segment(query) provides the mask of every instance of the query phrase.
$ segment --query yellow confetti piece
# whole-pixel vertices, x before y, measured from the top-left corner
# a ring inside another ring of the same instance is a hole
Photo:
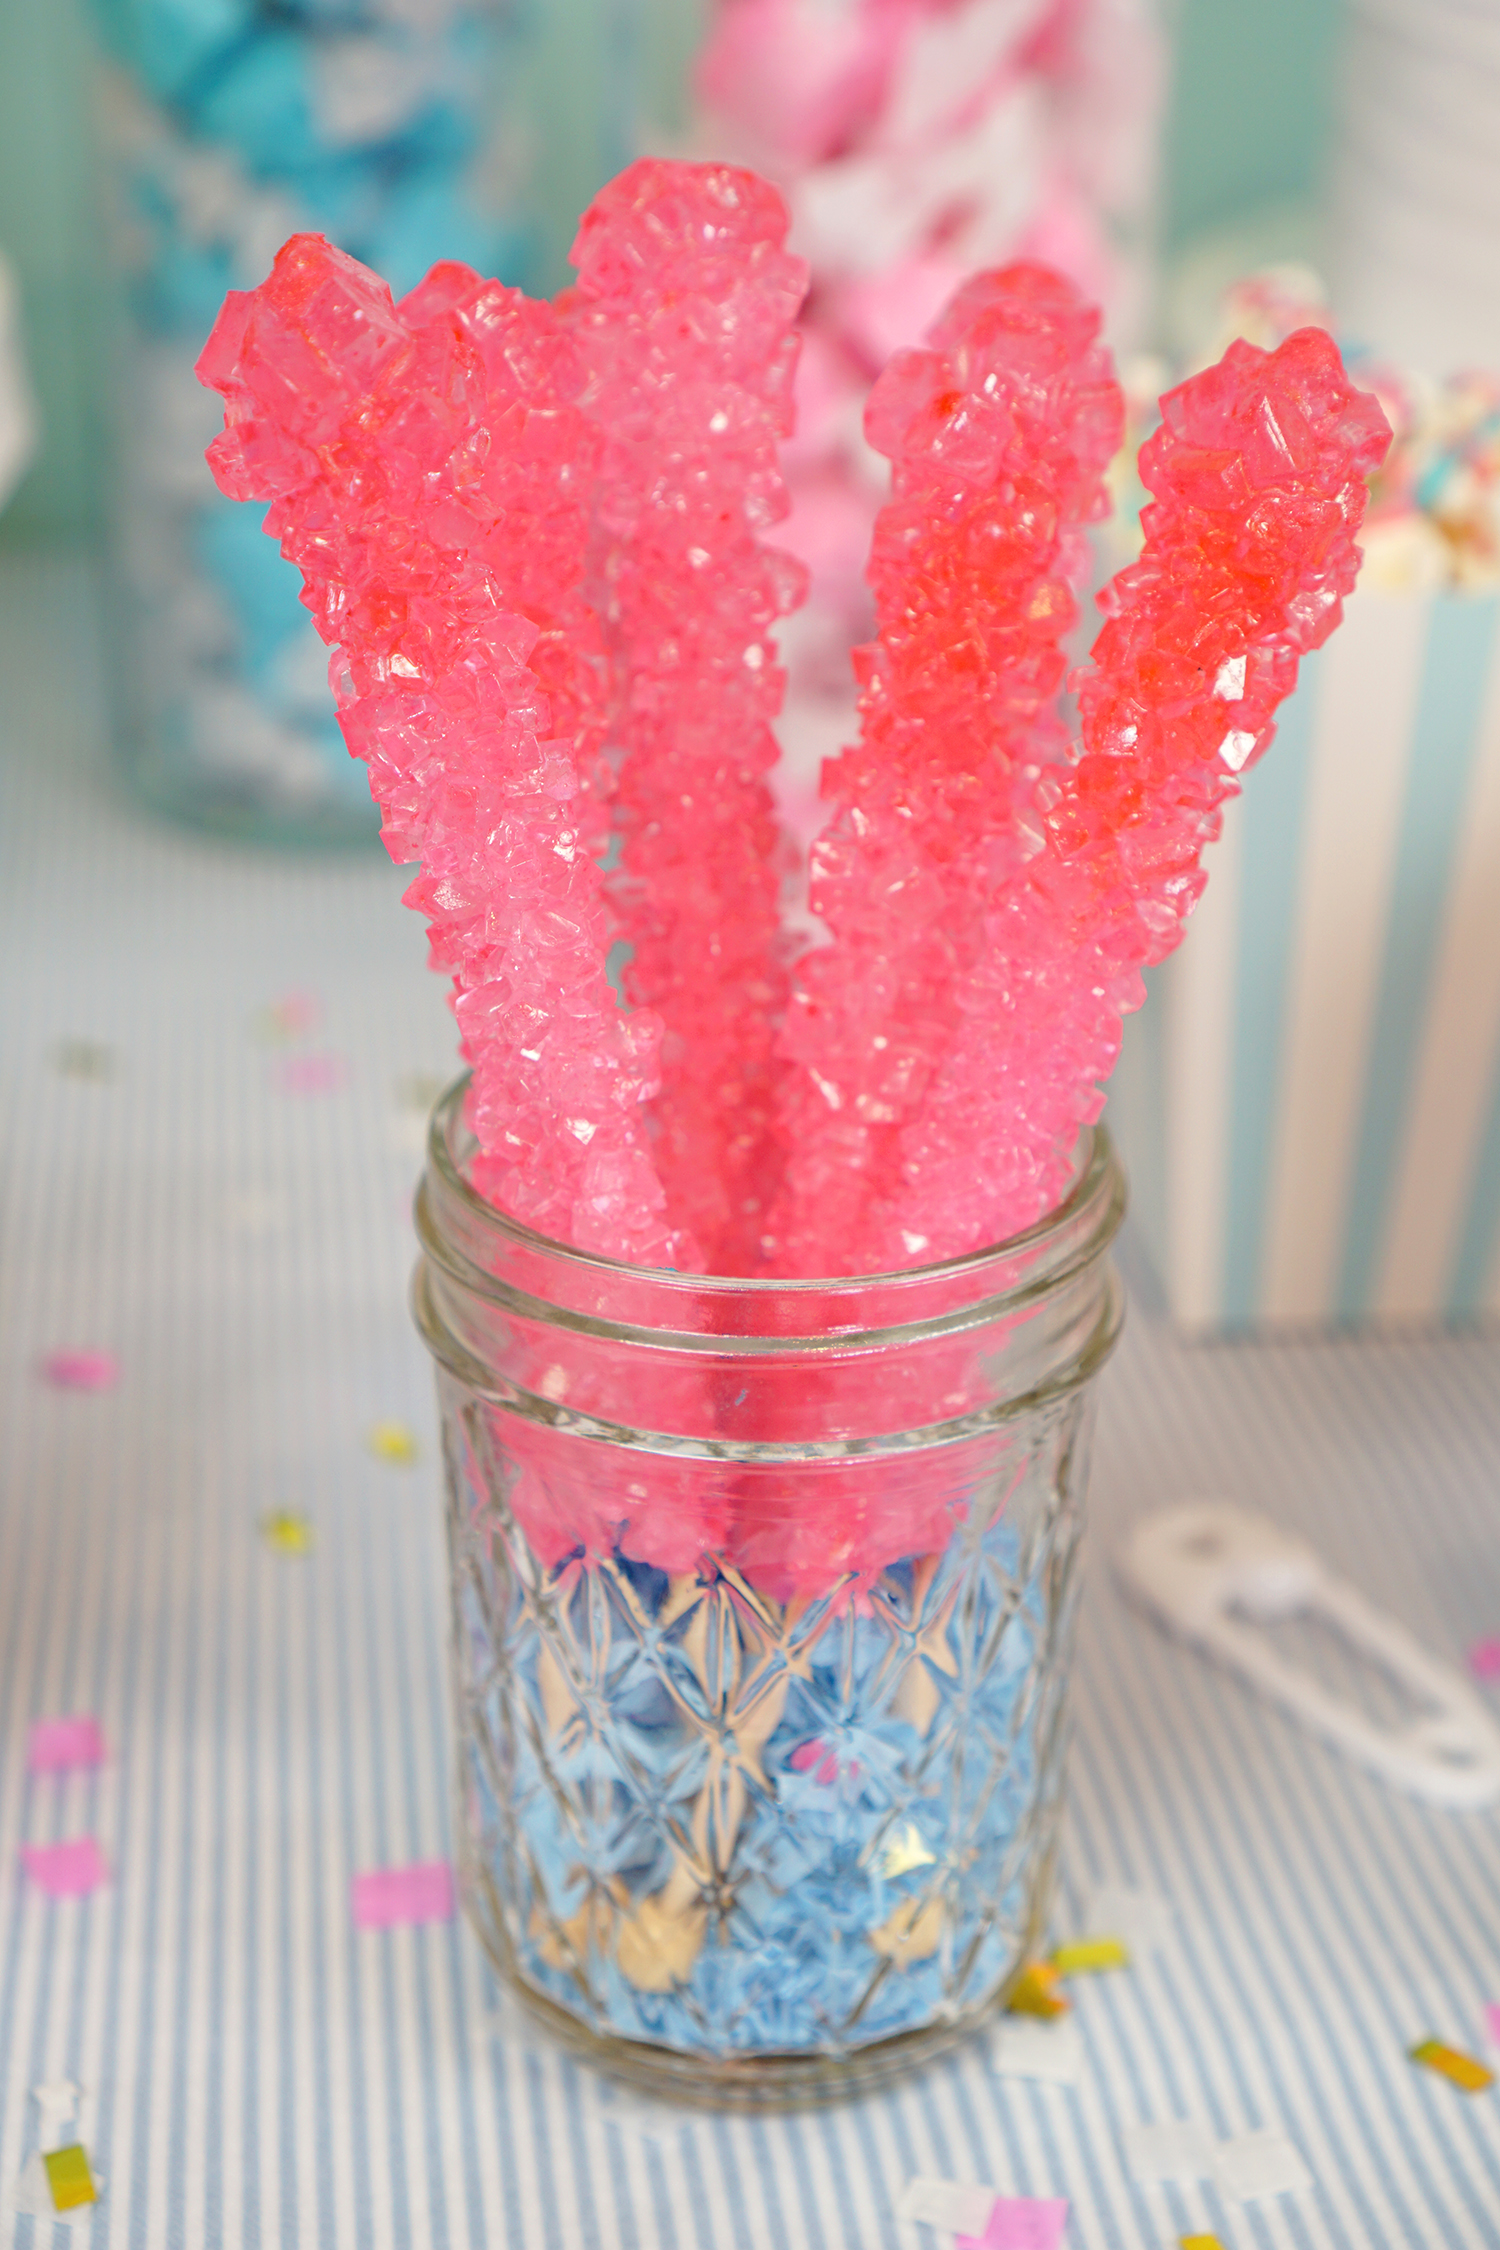
[[[97,2192],[84,2147],[80,2144],[74,2144],[44,2153],[43,2160],[54,2205],[59,2212],[98,2201]]]
[[[880,1855],[879,1868],[884,1877],[891,1879],[925,1865],[936,1864],[933,1852],[928,1848],[915,1824],[909,1822],[893,1832]]]
[[[414,1434],[406,1425],[396,1422],[379,1422],[370,1429],[367,1440],[370,1451],[379,1458],[398,1465],[412,1465],[419,1457],[419,1448]]]
[[[311,1553],[315,1543],[315,1533],[311,1521],[307,1516],[288,1511],[273,1511],[262,1518],[261,1531],[266,1543],[275,1551],[289,1556],[302,1557]]]
[[[1179,2250],[1222,2250],[1222,2246],[1218,2237],[1211,2234],[1195,2234],[1179,2238]]]
[[[1007,2012],[1049,2019],[1068,2013],[1070,2004],[1057,1990],[1058,1978],[1054,1967],[1046,1961],[1033,1961],[1024,1965],[1017,1976],[1005,2004]]]
[[[1433,2037],[1420,2042],[1409,2050],[1410,2059],[1438,2073],[1463,2090],[1472,2093],[1482,2091],[1494,2083],[1494,2073],[1478,2060],[1450,2047]]]
[[[1122,1940],[1111,1936],[1073,1941],[1056,1948],[1051,1958],[1053,1968],[1060,1977],[1101,1972],[1129,1966],[1131,1956]]]

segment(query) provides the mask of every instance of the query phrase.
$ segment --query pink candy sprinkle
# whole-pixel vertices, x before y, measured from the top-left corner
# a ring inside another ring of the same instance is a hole
[[[1067,2199],[997,2198],[984,2234],[977,2237],[957,2236],[957,2250],[1055,2250],[1064,2237],[1070,2205]]]
[[[21,1860],[28,1876],[54,1899],[86,1895],[108,1880],[108,1869],[97,1839],[90,1836],[51,1845],[22,1845]]]
[[[814,1780],[825,1788],[839,1779],[840,1767],[838,1755],[820,1740],[812,1739],[798,1747],[792,1754],[789,1762],[793,1770],[800,1773],[812,1771]],[[858,1760],[850,1760],[845,1770],[851,1782],[857,1782],[860,1771]]]
[[[317,996],[306,991],[295,990],[282,995],[266,1012],[266,1026],[279,1037],[290,1040],[307,1036],[319,1026],[322,1010]]]
[[[1484,2012],[1487,2036],[1490,2044],[1500,2049],[1500,2003],[1492,2002],[1486,2005]]]
[[[1469,1668],[1475,1677],[1484,1680],[1500,1677],[1500,1637],[1491,1636],[1480,1640],[1471,1647],[1468,1653]]]
[[[357,1928],[368,1929],[452,1919],[455,1904],[452,1871],[446,1859],[376,1870],[354,1877],[352,1885],[352,1909]]]
[[[348,1082],[348,1064],[342,1055],[327,1053],[314,1053],[289,1058],[281,1064],[276,1075],[276,1082],[281,1091],[293,1094],[317,1094],[337,1092]]]
[[[37,1720],[29,1727],[28,1770],[33,1774],[96,1766],[103,1762],[105,1754],[104,1743],[98,1721],[90,1716]]]
[[[42,1377],[54,1387],[88,1391],[101,1391],[114,1388],[119,1376],[119,1363],[113,1354],[103,1350],[65,1349],[48,1354],[41,1363]]]

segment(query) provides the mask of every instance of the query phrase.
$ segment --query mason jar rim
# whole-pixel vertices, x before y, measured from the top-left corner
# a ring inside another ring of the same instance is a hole
[[[465,1072],[448,1087],[433,1108],[428,1133],[428,1168],[477,1229],[523,1253],[626,1291],[659,1290],[682,1301],[804,1300],[818,1303],[825,1318],[800,1333],[670,1327],[554,1301],[474,1262],[430,1216],[425,1181],[418,1194],[417,1219],[423,1250],[458,1285],[504,1307],[535,1309],[568,1327],[642,1344],[735,1353],[867,1348],[953,1331],[1002,1316],[1060,1288],[1103,1255],[1124,1217],[1125,1185],[1108,1133],[1100,1124],[1083,1128],[1076,1146],[1073,1172],[1066,1194],[1033,1224],[998,1243],[926,1265],[871,1273],[792,1278],[703,1274],[633,1264],[564,1243],[527,1225],[483,1198],[467,1179],[452,1147],[472,1075]],[[868,1325],[857,1317],[857,1300],[878,1295],[916,1296],[982,1277],[985,1267],[1001,1267],[1023,1259],[1027,1270],[1007,1285],[963,1294],[935,1312]],[[1050,1245],[1059,1249],[1096,1202],[1100,1208],[1069,1254],[1050,1264],[1045,1254]],[[843,1300],[853,1319],[843,1327],[826,1317]]]

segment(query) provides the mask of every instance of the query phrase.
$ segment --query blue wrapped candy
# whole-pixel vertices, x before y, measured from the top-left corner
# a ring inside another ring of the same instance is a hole
[[[459,1669],[472,1682],[468,1762],[471,1874],[482,1920],[521,1981],[601,2033],[719,2057],[834,2053],[964,2016],[985,2006],[1014,1966],[1034,1908],[1039,1836],[1051,1811],[1039,1792],[1040,1747],[1056,1717],[1037,1620],[1047,1613],[1044,1587],[1024,1584],[1019,1537],[1002,1518],[985,1533],[981,1560],[959,1539],[941,1560],[891,1568],[871,1595],[810,1605],[779,1659],[747,1616],[742,1589],[709,1571],[689,1587],[617,1556],[564,1563],[543,1598],[503,1565],[464,1603]]]
[[[151,583],[134,588],[138,622],[119,637],[135,710],[130,750],[148,793],[214,825],[315,838],[374,837],[379,827],[362,770],[350,763],[300,602],[298,576],[257,532],[258,511],[228,509],[211,487],[197,418],[166,397],[159,406],[142,395],[173,362],[190,369],[228,290],[254,285],[290,233],[319,231],[386,276],[401,295],[438,260],[455,259],[516,284],[528,279],[529,232],[514,211],[482,209],[471,192],[472,161],[486,130],[498,41],[491,8],[465,2],[424,13],[344,0],[94,0],[104,43],[117,68],[106,109],[114,120],[119,204],[131,217],[121,302],[136,363],[134,389],[159,443],[122,446],[124,504],[134,525],[128,553],[151,558]]]

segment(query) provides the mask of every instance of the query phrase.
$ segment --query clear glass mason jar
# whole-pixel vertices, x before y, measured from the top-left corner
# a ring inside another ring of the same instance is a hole
[[[436,1107],[418,1208],[415,1318],[436,1361],[447,1461],[461,1851],[467,1908],[498,1972],[531,2013],[587,2060],[679,2101],[782,2104],[826,2100],[884,2082],[967,2034],[999,2001],[1046,1926],[1060,1809],[1077,1560],[1095,1377],[1117,1338],[1122,1298],[1106,1253],[1124,1211],[1123,1177],[1102,1131],[1083,1136],[1070,1193],[1042,1223],[996,1248],[909,1273],[807,1282],[737,1280],[627,1267],[562,1246],[505,1217],[471,1190],[462,1081]]]

